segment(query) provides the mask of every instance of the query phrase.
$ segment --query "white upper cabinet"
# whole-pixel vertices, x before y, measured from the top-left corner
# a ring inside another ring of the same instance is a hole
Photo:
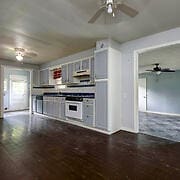
[[[68,81],[68,65],[66,64],[64,65],[62,65],[62,70],[61,68],[62,72],[62,84],[66,84]]]
[[[90,68],[90,59],[86,59],[82,61],[82,68],[80,69],[85,70],[89,70]]]
[[[76,61],[78,62],[73,62],[62,65],[62,83],[65,84],[78,84],[82,82],[83,80],[84,79],[88,81],[92,84],[94,81],[94,59],[93,57],[89,57],[82,60]]]
[[[112,133],[117,131],[121,129],[121,70],[121,52],[118,50],[114,48],[110,47],[98,50],[95,51],[95,78],[96,104],[95,113],[96,111],[95,127],[101,129],[106,130]]]
[[[40,85],[49,85],[49,69],[43,69],[45,70],[40,70]]]
[[[79,62],[75,62],[74,65],[74,72],[77,72],[81,70],[81,61],[77,61]]]
[[[94,66],[95,70],[94,68],[95,72],[95,79],[107,79],[108,77],[108,50],[103,50],[105,51],[100,51],[95,53],[95,64]]]

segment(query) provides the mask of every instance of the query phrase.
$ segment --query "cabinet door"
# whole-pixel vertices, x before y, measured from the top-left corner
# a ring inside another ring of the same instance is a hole
[[[55,103],[54,101],[54,117],[58,118],[59,116],[59,108],[60,104],[59,106],[60,103],[56,101]]]
[[[88,125],[86,126],[91,126],[92,128],[93,124],[93,116],[87,115],[85,115],[84,118],[84,124]]]
[[[83,106],[83,112],[85,115],[89,115],[93,116],[93,107],[94,109],[93,104],[86,104],[86,102]]]
[[[62,65],[62,82],[63,84],[67,83],[67,65]]]
[[[52,99],[52,97],[49,102],[49,115],[52,116],[54,115],[54,103]]]
[[[33,86],[39,86],[40,80],[40,71],[35,69],[33,71]]]
[[[40,73],[40,84],[43,85],[48,85],[49,83],[49,69],[44,69],[46,70],[41,70]]]
[[[86,103],[89,101],[84,101],[83,104],[83,120],[85,125],[89,126],[93,126],[94,125],[93,121],[94,123],[94,103],[90,104]]]
[[[95,126],[98,128],[106,130],[108,129],[108,101],[107,99],[108,91],[107,87],[108,89],[107,82],[105,81],[99,81],[101,82],[96,82],[96,103],[95,107],[96,111],[95,116]]]
[[[108,50],[104,50],[106,51],[96,52],[95,55],[95,66],[94,64],[95,70],[95,79],[107,79],[108,77]]]
[[[71,63],[72,64],[68,64],[68,82],[71,83],[73,82],[73,64]]]
[[[45,101],[43,101],[43,114],[47,114],[47,102]]]
[[[48,85],[49,83],[49,69],[48,69],[44,70],[45,81],[44,79],[45,83],[46,84]]]
[[[85,70],[89,70],[90,66],[89,63],[89,59],[86,59],[82,61],[82,68],[80,69]]]
[[[36,112],[36,107],[37,105],[36,100],[36,96],[32,96],[32,112]]]
[[[41,85],[44,84],[44,71],[42,69],[40,72],[40,83]]]
[[[94,58],[91,58],[90,65],[91,65],[90,72],[90,79],[91,83],[94,83],[95,78],[94,75],[95,77],[94,70]]]
[[[80,71],[81,69],[81,61],[77,61],[79,62],[75,62],[74,65],[74,72]]]
[[[46,115],[50,114],[49,113],[49,101],[46,101]]]
[[[66,103],[62,102],[60,104],[60,117],[61,119],[65,119],[65,104]]]

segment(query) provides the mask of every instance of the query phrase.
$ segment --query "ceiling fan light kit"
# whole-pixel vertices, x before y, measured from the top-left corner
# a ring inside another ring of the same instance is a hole
[[[15,48],[16,59],[19,61],[22,61],[23,60],[24,52],[25,50],[22,48]]]
[[[107,11],[109,14],[113,13],[113,0],[107,0],[106,3],[107,7]]]
[[[23,56],[21,54],[17,54],[19,55],[16,55],[16,59],[19,61],[22,61],[23,60]]]
[[[22,48],[14,48],[16,60],[19,61],[23,61],[24,57],[31,58],[38,56],[37,55],[37,53],[36,52],[28,51]]]

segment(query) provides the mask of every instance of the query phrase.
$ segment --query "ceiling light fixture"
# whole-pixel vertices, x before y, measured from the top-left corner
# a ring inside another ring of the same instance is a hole
[[[24,52],[25,50],[22,48],[15,48],[16,58],[18,61],[22,61],[23,60]]]
[[[112,14],[113,12],[113,0],[108,0],[106,1],[107,9],[108,14]]]
[[[19,61],[22,61],[23,60],[23,56],[21,54],[17,54],[19,55],[16,55],[16,59]]]
[[[161,71],[157,71],[156,74],[159,75],[161,74]]]

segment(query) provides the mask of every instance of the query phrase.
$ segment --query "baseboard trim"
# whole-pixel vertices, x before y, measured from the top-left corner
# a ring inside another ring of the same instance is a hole
[[[4,110],[4,113],[14,112],[27,111],[30,109],[22,109],[20,110]]]
[[[121,130],[133,133],[137,133],[139,132],[135,130],[130,128],[125,127],[121,127]]]
[[[81,127],[91,130],[101,133],[108,135],[110,135],[114,133],[112,132],[111,132],[99,129],[92,127],[91,127],[81,124],[81,122],[76,121],[68,119],[64,120],[65,119],[61,119],[54,117],[52,117],[44,114],[40,114],[35,112],[33,114],[44,117],[59,121],[70,124]]]
[[[162,115],[175,116],[179,116],[180,118],[180,114],[166,113],[161,112],[147,111],[139,111],[142,112],[149,113]]]

